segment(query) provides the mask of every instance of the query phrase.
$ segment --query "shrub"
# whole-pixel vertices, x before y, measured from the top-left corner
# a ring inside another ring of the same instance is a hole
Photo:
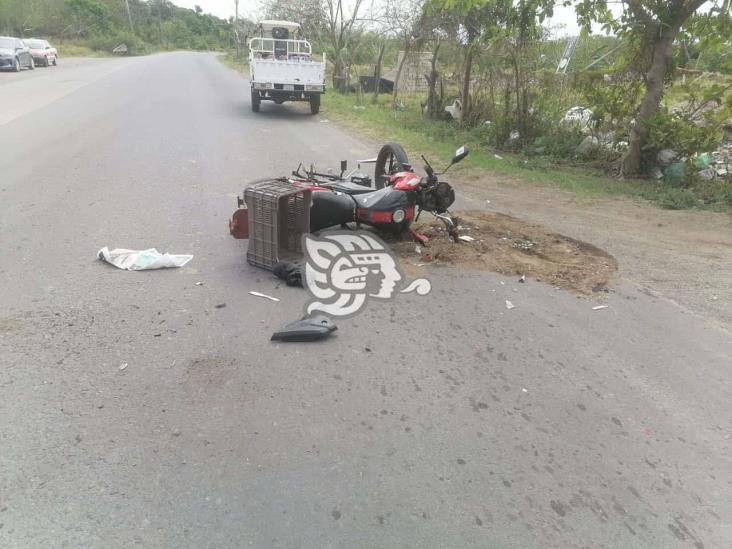
[[[698,202],[696,197],[689,190],[675,189],[669,189],[661,194],[659,197],[659,202],[662,207],[666,209],[677,210],[693,208]]]

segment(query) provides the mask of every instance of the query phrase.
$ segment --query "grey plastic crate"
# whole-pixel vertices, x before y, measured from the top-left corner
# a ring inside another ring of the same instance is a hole
[[[301,253],[301,235],[309,232],[310,220],[311,190],[297,189],[288,181],[270,180],[249,185],[244,192],[245,202],[249,211],[248,221],[249,225],[249,244],[247,254],[247,260],[250,264],[271,270],[277,262],[287,259],[293,259]]]

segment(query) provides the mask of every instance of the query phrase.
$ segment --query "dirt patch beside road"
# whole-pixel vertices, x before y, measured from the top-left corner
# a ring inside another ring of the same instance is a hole
[[[591,199],[579,197],[573,193],[550,187],[525,184],[491,175],[482,175],[479,180],[454,181],[458,194],[458,208],[506,213],[529,223],[539,223],[557,232],[592,244],[606,251],[617,259],[620,277],[635,283],[652,293],[674,301],[700,316],[714,321],[728,330],[732,329],[732,218],[729,214],[689,210],[681,211],[664,210],[643,201],[617,197]]]
[[[489,212],[470,211],[458,213],[460,220],[460,234],[470,240],[454,243],[449,239],[441,222],[428,217],[414,225],[415,229],[431,239],[426,246],[418,246],[410,241],[391,242],[392,249],[407,262],[418,263],[433,261],[452,264],[456,266],[495,272],[508,276],[527,277],[585,295],[607,291],[607,287],[617,270],[617,263],[611,255],[590,244],[554,233],[539,225],[530,223],[504,214]]]

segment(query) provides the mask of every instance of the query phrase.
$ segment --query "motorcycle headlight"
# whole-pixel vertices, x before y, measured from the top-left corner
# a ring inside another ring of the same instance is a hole
[[[398,209],[393,212],[393,214],[392,219],[394,223],[400,223],[404,220],[406,215],[404,210],[402,209]]]

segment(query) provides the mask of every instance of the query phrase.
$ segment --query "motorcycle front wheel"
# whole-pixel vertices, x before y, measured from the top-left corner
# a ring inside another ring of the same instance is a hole
[[[380,150],[378,154],[375,166],[374,181],[376,189],[381,189],[387,184],[385,176],[394,174],[409,168],[409,161],[407,155],[402,146],[397,143],[390,142],[384,145]]]

